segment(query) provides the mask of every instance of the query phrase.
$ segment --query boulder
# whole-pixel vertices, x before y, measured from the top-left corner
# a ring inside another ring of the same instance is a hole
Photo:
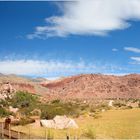
[[[78,126],[74,120],[65,116],[56,116],[56,118],[55,116],[53,120],[42,120],[40,121],[42,126],[45,127],[50,128],[61,129],[74,128],[78,128]]]
[[[55,128],[55,124],[54,120],[42,120],[41,121],[40,120],[41,126],[49,128]]]
[[[14,108],[11,106],[9,106],[9,110],[10,112],[17,113],[19,110],[19,108]]]
[[[9,82],[4,83],[0,84],[0,99],[2,99],[11,98],[16,91]]]

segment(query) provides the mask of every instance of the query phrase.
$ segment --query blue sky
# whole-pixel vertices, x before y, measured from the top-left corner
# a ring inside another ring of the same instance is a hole
[[[122,74],[136,73],[140,73],[140,0],[128,1],[130,0],[106,1],[108,0],[100,1],[90,0],[92,1],[64,2],[48,2],[50,1],[42,2],[0,2],[0,73],[9,74],[14,74],[38,77],[56,77],[72,75],[84,73]]]

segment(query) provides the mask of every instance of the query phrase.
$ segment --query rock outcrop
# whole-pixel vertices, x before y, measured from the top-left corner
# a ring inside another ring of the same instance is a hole
[[[8,82],[6,83],[0,84],[0,99],[2,99],[11,98],[16,91],[15,87],[14,89],[13,86]]]
[[[41,120],[41,123],[43,127],[51,128],[60,129],[74,128],[78,128],[78,126],[74,120],[65,116],[58,116],[57,114],[56,118],[55,116],[53,120]]]
[[[49,98],[49,95],[47,91],[48,89],[40,85],[40,81],[41,82],[46,79],[41,78],[38,80],[25,77],[18,76],[14,75],[6,75],[0,74],[0,97],[1,99],[5,99],[6,97],[10,96],[17,91],[26,91],[30,93],[35,94],[44,95],[45,93],[45,97]]]

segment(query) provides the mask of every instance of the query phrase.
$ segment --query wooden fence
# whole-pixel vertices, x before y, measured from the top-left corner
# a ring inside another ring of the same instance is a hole
[[[4,129],[4,123],[2,122],[0,122],[0,133],[1,139],[5,138],[14,139],[45,139],[42,137],[33,136],[29,133],[30,134],[27,134],[19,131],[11,130],[10,124],[9,126],[9,129]]]
[[[41,137],[31,135],[30,131],[31,132],[29,128],[29,133],[29,134],[24,133],[19,131],[12,130],[10,124],[9,125],[9,129],[4,129],[4,122],[0,122],[0,139],[43,139],[50,140],[54,138],[49,138],[47,135],[47,131],[46,130],[48,129],[45,129],[45,136]],[[66,138],[66,140],[69,140],[70,138],[70,137],[67,133]],[[74,139],[76,140],[79,138],[75,137]]]

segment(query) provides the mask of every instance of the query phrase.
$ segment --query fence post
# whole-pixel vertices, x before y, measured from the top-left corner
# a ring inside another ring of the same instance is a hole
[[[78,140],[78,138],[77,134],[78,136],[77,132],[76,130],[76,138],[75,136],[76,140]]]
[[[66,139],[69,140],[70,138],[70,136],[68,132],[66,135]]]
[[[2,134],[1,135],[3,139],[4,137],[4,126],[2,121],[1,125],[2,123]]]
[[[18,128],[18,139],[20,139],[20,134],[19,125]]]
[[[10,123],[9,126],[9,139],[11,139],[11,132]]]
[[[67,135],[66,139],[69,140],[69,136]]]
[[[47,139],[47,128],[45,126],[45,139]]]
[[[29,140],[30,138],[30,125],[29,127]]]

